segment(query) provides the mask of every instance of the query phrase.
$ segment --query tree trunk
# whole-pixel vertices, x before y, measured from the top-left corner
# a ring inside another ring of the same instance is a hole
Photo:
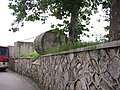
[[[109,37],[109,41],[119,40],[120,38],[120,0],[112,0],[111,8],[110,13],[110,26]]]
[[[78,13],[72,13],[71,16],[70,26],[69,31],[69,42],[73,42],[72,43],[76,41],[77,41],[76,26],[78,18]]]

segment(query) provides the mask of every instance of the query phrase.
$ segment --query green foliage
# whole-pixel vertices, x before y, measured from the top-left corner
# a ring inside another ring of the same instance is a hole
[[[110,26],[106,26],[105,28],[104,26],[105,31],[109,31],[110,30]]]
[[[24,26],[24,21],[33,21],[39,20],[43,21],[44,24],[45,22],[49,16],[54,16],[58,19],[63,20],[63,24],[58,24],[56,27],[52,25],[51,28],[54,28],[52,29],[60,31],[65,32],[70,32],[69,37],[73,38],[74,42],[75,41],[80,38],[80,34],[83,34],[83,31],[89,31],[87,27],[86,29],[86,25],[89,25],[90,21],[90,20],[89,16],[93,14],[93,13],[97,13],[97,8],[101,3],[103,6],[103,8],[107,10],[106,8],[110,7],[110,1],[108,0],[8,0],[10,1],[9,6],[9,8],[13,10],[13,15],[16,16],[16,20],[12,23],[12,28],[9,30],[14,32],[19,31],[18,25]],[[85,22],[85,24],[82,23]],[[74,19],[76,20],[73,20]],[[71,35],[72,34],[74,35]]]
[[[100,35],[102,34],[98,35],[94,38],[96,38],[95,41],[97,42],[101,42],[101,43],[109,41],[108,40],[108,34],[106,35]]]
[[[21,55],[21,57],[28,58],[26,57],[31,57],[35,59],[36,59],[41,56],[39,55],[41,54],[39,54],[35,52],[30,52],[32,53],[26,53]]]
[[[62,45],[61,46],[49,51],[47,51],[45,52],[49,54],[53,53],[57,53],[63,51],[67,51],[67,50],[79,48],[89,46],[100,44],[102,42],[82,42],[78,41],[80,42],[68,43],[66,43]]]

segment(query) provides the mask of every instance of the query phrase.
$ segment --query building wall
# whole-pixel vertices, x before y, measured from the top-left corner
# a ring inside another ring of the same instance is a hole
[[[96,46],[92,46],[81,48],[75,49],[68,51],[63,52],[58,54],[50,55],[45,55],[41,57],[40,57],[38,61],[33,63],[30,58],[20,58],[17,60],[15,60],[15,71],[31,78],[37,82],[42,90],[120,90],[120,41],[113,41],[115,42],[111,42],[102,44]]]
[[[33,43],[34,42],[23,42],[17,41],[19,42],[15,42],[14,46],[15,52],[15,57],[20,57],[22,54],[27,53],[34,52]]]
[[[14,46],[8,46],[9,50],[9,56],[13,58],[14,56],[15,58],[15,55]]]

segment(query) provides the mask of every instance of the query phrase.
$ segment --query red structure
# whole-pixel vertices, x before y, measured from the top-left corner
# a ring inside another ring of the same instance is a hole
[[[0,70],[4,71],[2,70],[4,70],[5,72],[6,68],[8,68],[8,64],[9,52],[9,48],[8,47],[0,46]]]

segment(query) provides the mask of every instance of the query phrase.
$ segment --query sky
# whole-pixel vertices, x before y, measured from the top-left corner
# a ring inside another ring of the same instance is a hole
[[[12,11],[12,9],[11,11],[8,7],[9,0],[1,0],[0,3],[0,13],[1,11],[0,18],[0,22],[1,20],[0,25],[0,46],[13,46],[15,42],[20,41],[29,42],[33,42],[35,38],[35,37],[44,32],[50,30],[50,27],[51,23],[55,23],[59,22],[54,18],[51,18],[47,20],[46,24],[41,24],[43,23],[39,21],[33,22],[26,22],[23,28],[22,26],[20,29],[21,30],[14,33],[11,31],[8,30],[11,28],[11,23],[15,20],[15,16],[13,16],[11,15]],[[103,26],[107,24],[102,22],[100,23],[96,22],[96,18],[100,18],[98,13],[97,15],[93,15],[92,17],[91,24],[93,24],[94,28],[90,30],[92,31],[90,33],[94,34],[95,35],[94,37],[89,38],[83,37],[82,38],[86,41],[95,39],[95,37],[96,36],[105,33],[103,34],[107,33],[103,30]],[[29,39],[29,40],[25,40],[27,39]],[[28,38],[33,38],[31,39]]]

